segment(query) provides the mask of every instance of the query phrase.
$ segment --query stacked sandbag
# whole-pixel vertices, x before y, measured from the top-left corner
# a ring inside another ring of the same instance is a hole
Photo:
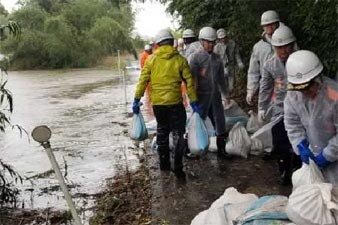
[[[248,206],[257,199],[258,199],[256,195],[252,194],[245,194],[239,193],[235,188],[231,187],[226,189],[223,195],[215,201],[212,204],[209,209],[205,210],[201,212],[192,220],[191,225],[231,225],[227,221],[232,221],[231,218],[239,216],[243,213],[247,206]],[[224,211],[225,206],[232,207],[231,211]],[[243,203],[245,205],[243,208]],[[230,216],[229,218],[226,217]]]
[[[289,220],[285,210],[288,200],[288,198],[284,196],[278,195],[273,195],[269,196],[264,196],[258,199],[251,204],[242,215],[236,218],[235,223],[237,225],[269,225],[276,224],[280,225],[284,224],[288,224],[292,221]]]
[[[288,216],[292,221],[298,225],[338,225],[338,200],[335,189],[334,189],[332,184],[326,183],[321,172],[315,163],[310,159],[309,165],[304,165],[299,170],[295,171],[292,178],[293,186],[293,191],[289,198],[288,204],[286,210]]]

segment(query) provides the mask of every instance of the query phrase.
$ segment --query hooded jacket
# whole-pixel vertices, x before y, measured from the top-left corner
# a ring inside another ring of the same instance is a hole
[[[150,83],[151,91],[150,99],[153,105],[172,105],[181,103],[182,101],[181,84],[183,80],[186,83],[188,96],[191,103],[197,100],[194,81],[186,59],[178,53],[178,51],[173,46],[167,45],[159,47],[146,61],[143,68],[136,88],[135,97],[139,99],[143,96],[145,90],[148,83]]]

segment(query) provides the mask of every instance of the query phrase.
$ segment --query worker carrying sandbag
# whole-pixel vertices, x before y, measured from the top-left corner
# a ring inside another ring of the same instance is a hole
[[[182,81],[186,82],[188,96],[193,110],[198,113],[200,112],[194,85],[194,80],[191,73],[186,59],[178,53],[178,52],[173,46],[174,38],[169,30],[166,29],[159,31],[156,37],[156,43],[159,47],[155,51],[146,61],[141,73],[136,89],[133,106],[133,110],[134,114],[138,114],[140,110],[139,105],[140,100],[143,95],[148,84],[150,84],[151,90],[151,94],[150,98],[153,107],[153,111],[157,122],[157,141],[160,164],[160,170],[165,171],[171,171],[169,144],[169,133],[172,132],[175,147],[174,152],[174,172],[177,178],[185,181],[185,174],[183,170],[183,164],[182,159],[185,147],[183,136],[185,132],[186,118],[186,113],[185,108],[182,102],[181,85]]]
[[[288,136],[295,152],[300,155],[302,161],[308,164],[310,157],[320,167],[326,180],[337,187],[338,185],[338,97],[338,83],[333,80],[323,76],[323,64],[313,52],[305,50],[300,50],[291,54],[286,63],[286,67],[288,82],[288,92],[284,102],[284,121]]]
[[[201,114],[202,120],[209,116],[216,130],[216,136],[217,152],[219,157],[229,158],[229,156],[225,150],[225,140],[227,137],[225,122],[224,111],[222,103],[222,96],[229,101],[229,88],[227,79],[224,75],[224,67],[221,59],[219,55],[213,52],[217,37],[215,29],[211,27],[203,27],[199,33],[199,39],[203,49],[193,54],[189,63],[193,76],[196,77],[198,102],[202,109]]]

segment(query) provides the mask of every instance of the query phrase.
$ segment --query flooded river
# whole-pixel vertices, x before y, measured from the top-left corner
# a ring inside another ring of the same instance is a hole
[[[52,131],[51,144],[62,171],[67,174],[66,179],[78,208],[89,209],[93,202],[91,195],[99,192],[103,189],[106,179],[113,177],[119,169],[125,167],[127,160],[129,168],[136,168],[138,160],[129,148],[132,144],[126,132],[132,119],[128,116],[139,71],[126,72],[126,89],[124,89],[123,80],[117,71],[107,70],[69,70],[65,71],[17,71],[9,72],[8,79],[8,88],[12,92],[14,100],[14,111],[12,117],[12,122],[23,127],[30,134],[21,136],[17,129],[8,129],[6,133],[1,135],[0,143],[1,159],[10,164],[23,176],[31,179],[25,180],[22,189],[20,199],[25,208],[39,208],[54,207],[58,209],[66,209],[66,203],[59,188],[58,183],[53,174],[47,173],[52,169],[48,158],[42,147],[29,136],[34,127],[40,125],[48,125]],[[86,211],[82,216],[86,216]]]

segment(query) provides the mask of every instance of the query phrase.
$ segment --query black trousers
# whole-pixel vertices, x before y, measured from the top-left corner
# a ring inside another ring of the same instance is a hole
[[[154,105],[153,110],[157,123],[157,140],[158,150],[160,162],[160,166],[161,170],[170,168],[170,162],[169,139],[169,134],[171,131],[173,135],[174,149],[174,170],[178,171],[183,169],[183,156],[185,148],[185,144],[183,136],[185,132],[186,120],[186,112],[183,104],[178,104],[176,105]]]
[[[281,175],[287,179],[290,179],[292,174],[293,170],[301,167],[301,161],[298,155],[295,154],[292,149],[292,146],[289,140],[287,134],[287,130],[286,132],[284,122],[282,119],[280,122],[275,125],[272,129],[273,144],[273,148],[274,154],[276,154],[278,158],[278,162],[279,168]]]

